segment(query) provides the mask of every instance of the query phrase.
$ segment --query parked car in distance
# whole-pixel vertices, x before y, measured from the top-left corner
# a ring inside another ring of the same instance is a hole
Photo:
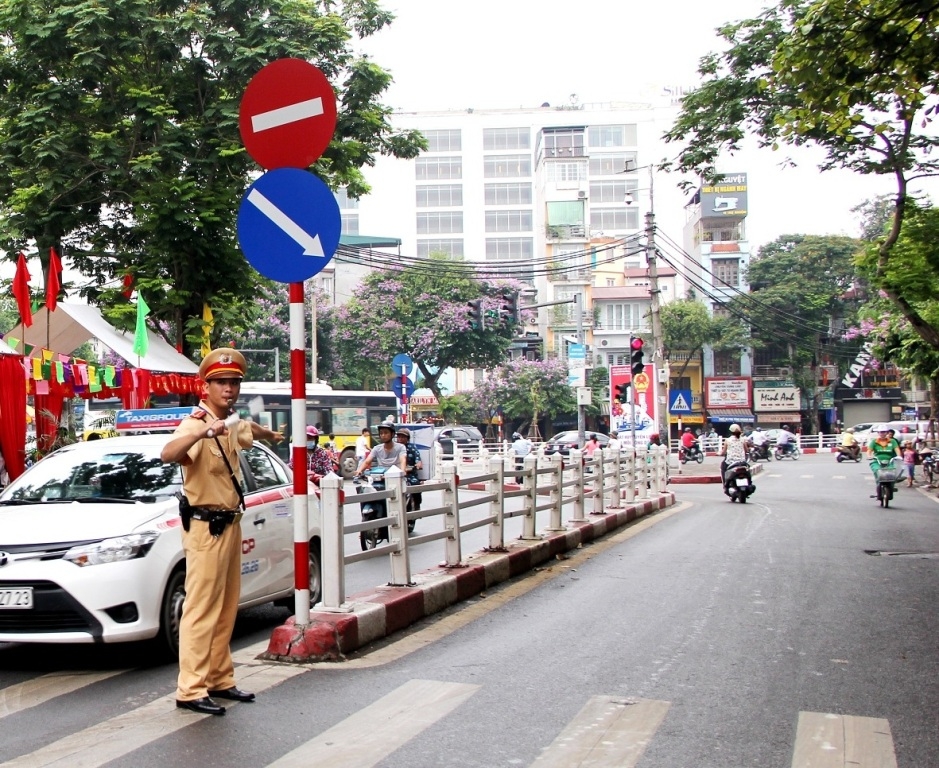
[[[73,643],[109,643],[157,639],[164,650],[173,657],[178,653],[178,631],[185,594],[185,565],[177,494],[183,489],[179,464],[164,464],[159,455],[171,434],[155,434],[107,438],[65,446],[45,457],[6,487],[0,496],[0,642]],[[289,468],[270,450],[258,443],[240,453],[246,509],[242,521],[241,608],[271,602],[294,605],[294,546],[293,479]],[[311,604],[320,598],[319,504],[311,488],[309,507]]]
[[[558,433],[549,439],[544,446],[544,451],[545,455],[550,455],[556,453],[564,456],[568,455],[571,449],[583,447],[579,445],[579,434],[577,430],[571,430]],[[585,431],[585,439],[589,440],[592,435],[596,434],[600,447],[604,448],[608,447],[609,439],[607,435],[597,432]]]
[[[454,447],[458,446],[461,450],[472,450],[477,449],[484,438],[479,429],[470,425],[448,425],[441,427],[437,427],[434,431],[434,439],[440,447],[444,459],[451,459],[454,454]]]

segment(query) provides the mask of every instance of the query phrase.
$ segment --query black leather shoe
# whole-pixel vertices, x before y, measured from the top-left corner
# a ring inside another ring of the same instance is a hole
[[[210,696],[247,703],[255,701],[255,694],[243,691],[235,687],[227,689],[209,691]]]
[[[217,704],[209,697],[204,697],[199,699],[187,701],[176,700],[176,704],[177,708],[187,709],[198,713],[216,715],[225,715],[226,708]]]

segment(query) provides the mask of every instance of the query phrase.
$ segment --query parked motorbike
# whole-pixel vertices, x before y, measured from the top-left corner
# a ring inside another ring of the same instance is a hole
[[[936,456],[931,449],[926,449],[920,452],[922,460],[922,467],[924,476],[931,487],[934,483],[935,477],[937,471],[936,464]]]
[[[372,468],[363,475],[355,476],[353,480],[357,494],[361,494],[385,490],[384,474],[387,468]],[[376,548],[381,541],[390,541],[388,527],[383,528],[360,531],[360,544],[363,551]],[[387,504],[385,499],[361,502],[361,515],[363,522],[387,517]]]
[[[888,460],[873,459],[870,463],[877,486],[876,497],[882,507],[887,508],[895,492],[895,485],[902,475],[902,469],[898,467],[897,458],[894,457]]]
[[[801,454],[801,452],[797,444],[793,443],[787,443],[789,444],[776,445],[774,452],[774,458],[778,461],[784,458],[790,458],[794,460],[798,460]]]
[[[679,446],[678,459],[681,464],[684,464],[688,461],[697,461],[699,464],[704,462],[704,453],[699,446],[697,442],[695,442],[687,449],[682,445]]]
[[[859,444],[854,444],[856,445],[848,446],[840,445],[836,454],[836,460],[839,464],[846,460],[852,460],[859,463],[862,457],[861,452],[861,448]]]
[[[724,492],[732,502],[746,503],[747,498],[755,492],[756,487],[752,480],[750,465],[745,461],[738,461],[728,465],[724,474]]]
[[[773,459],[773,453],[769,442],[765,442],[760,446],[752,445],[749,451],[749,458],[750,462],[754,463],[760,460],[764,460],[769,461]]]

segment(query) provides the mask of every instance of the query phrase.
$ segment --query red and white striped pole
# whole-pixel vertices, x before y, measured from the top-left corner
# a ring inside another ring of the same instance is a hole
[[[306,626],[310,621],[309,529],[306,427],[306,398],[304,298],[303,282],[291,282],[289,286],[289,323],[291,378],[291,433],[292,437],[291,454],[294,471],[294,547],[295,569],[295,625]]]

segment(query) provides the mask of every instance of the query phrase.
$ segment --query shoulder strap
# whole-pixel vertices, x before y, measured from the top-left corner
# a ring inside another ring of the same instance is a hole
[[[229,472],[230,478],[237,493],[242,511],[246,511],[246,507],[243,492],[240,484],[237,480],[232,467],[228,459],[225,451],[217,435],[214,438],[221,452],[222,457]]]

